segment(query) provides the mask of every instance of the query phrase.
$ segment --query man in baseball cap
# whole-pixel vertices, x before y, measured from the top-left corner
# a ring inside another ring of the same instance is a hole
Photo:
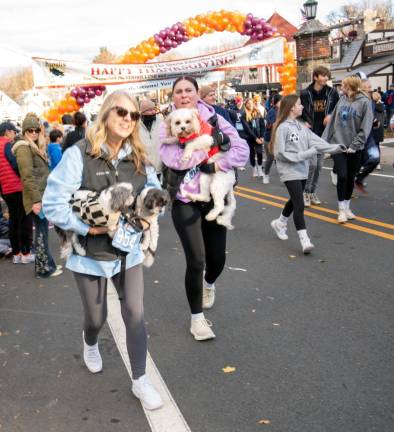
[[[12,141],[14,140],[15,136],[15,134],[19,132],[19,131],[12,122],[8,121],[7,121],[0,123],[0,136],[4,136],[8,138]],[[12,136],[8,136],[10,135],[10,131]]]

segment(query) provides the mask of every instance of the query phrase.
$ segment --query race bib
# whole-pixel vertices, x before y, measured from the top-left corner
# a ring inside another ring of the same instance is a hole
[[[142,232],[137,232],[132,226],[123,219],[119,220],[118,228],[113,238],[112,245],[116,248],[128,253],[133,252],[136,244],[139,244],[142,236]]]
[[[193,167],[187,172],[183,180],[183,183],[186,184],[190,182],[196,175],[199,171],[199,168],[197,167]]]

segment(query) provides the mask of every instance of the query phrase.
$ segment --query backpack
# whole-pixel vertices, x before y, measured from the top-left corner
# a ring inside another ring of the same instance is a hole
[[[386,100],[386,105],[390,106],[392,105],[394,100],[394,95],[392,91],[387,97]]]

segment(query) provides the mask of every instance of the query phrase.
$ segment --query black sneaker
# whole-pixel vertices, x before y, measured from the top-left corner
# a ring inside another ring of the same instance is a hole
[[[366,188],[366,184],[362,182],[356,180],[355,182],[355,186],[358,191],[362,193],[367,194],[368,192]]]

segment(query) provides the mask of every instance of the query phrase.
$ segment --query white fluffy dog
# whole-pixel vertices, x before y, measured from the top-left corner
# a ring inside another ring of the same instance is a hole
[[[214,206],[210,212],[206,215],[206,220],[211,221],[216,219],[217,223],[224,226],[229,229],[234,228],[231,222],[236,208],[236,203],[233,188],[236,179],[234,171],[231,170],[227,172],[219,171],[212,174],[208,174],[201,172],[200,181],[200,194],[192,194],[188,193],[187,196],[190,200],[208,202],[213,199]],[[167,132],[168,138],[163,142],[166,144],[174,144],[179,142],[179,139],[185,139],[190,136],[194,139],[185,143],[185,148],[182,159],[184,162],[190,159],[194,151],[199,150],[203,150],[207,152],[211,149],[213,142],[213,137],[205,133],[201,135],[201,128],[198,111],[195,109],[182,108],[172,112],[166,119],[167,125]],[[214,163],[224,155],[220,151],[208,159],[207,163]]]

